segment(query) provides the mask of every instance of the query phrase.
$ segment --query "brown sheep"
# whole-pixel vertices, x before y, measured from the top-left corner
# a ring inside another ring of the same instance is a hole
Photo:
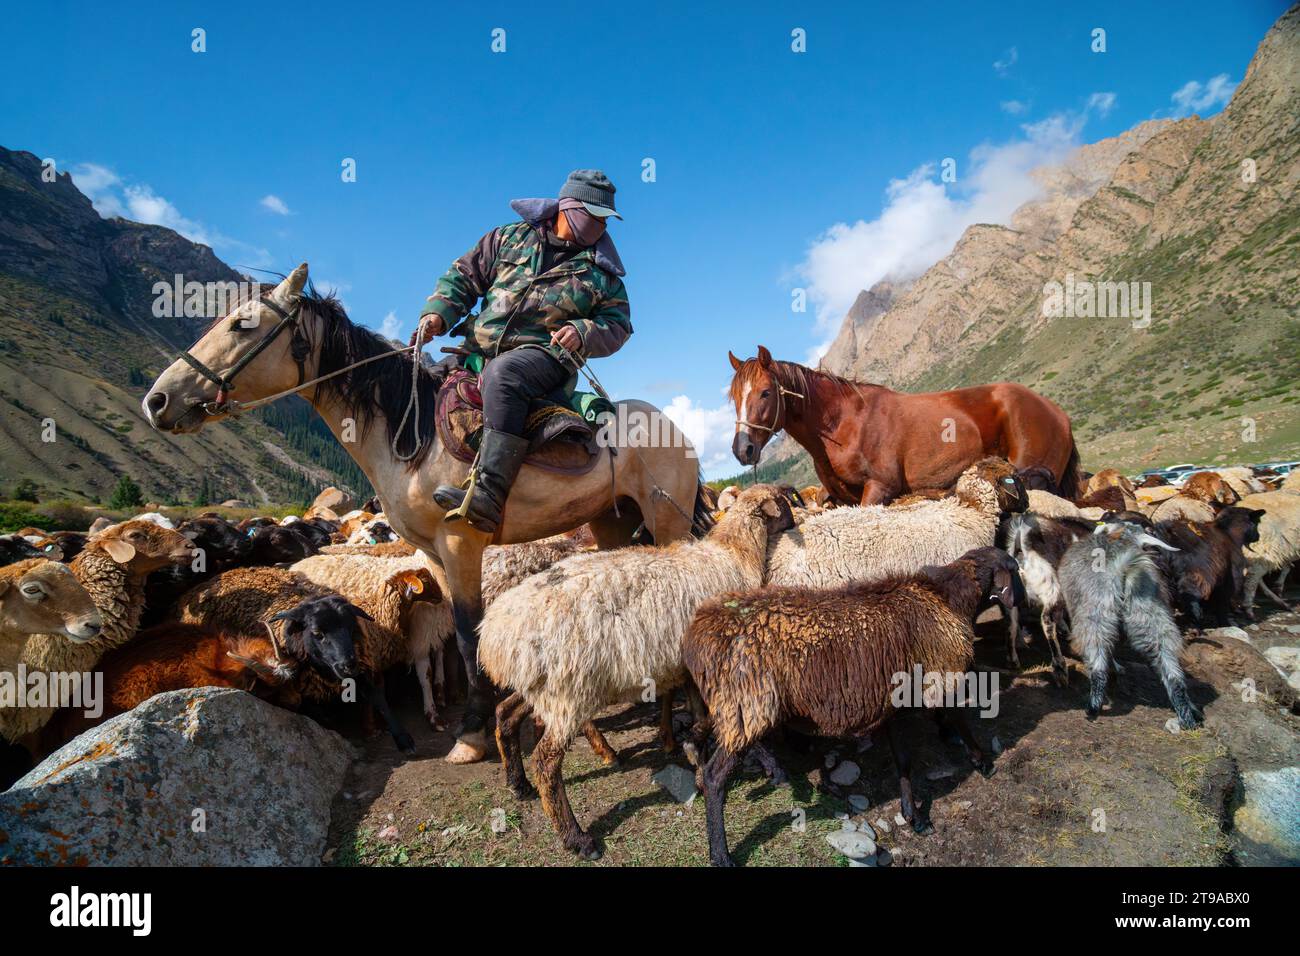
[[[296,706],[296,694],[277,695],[275,688],[286,683],[292,675],[280,665],[269,636],[241,637],[217,634],[195,626],[172,622],[141,632],[134,641],[105,655],[101,666],[105,690],[102,712],[93,718],[80,709],[64,708],[50,724],[43,739],[47,752],[59,748],[84,731],[131,709],[161,692],[207,686],[239,688],[285,706]]]
[[[179,621],[234,635],[250,637],[276,632],[271,622],[278,615],[292,610],[306,600],[339,595],[335,589],[310,581],[304,574],[280,568],[257,567],[232,569],[180,597],[173,612]],[[383,589],[352,602],[371,618],[361,624],[362,635],[355,652],[360,670],[373,678],[380,677],[385,669],[406,661],[406,630],[409,612],[417,600],[440,601],[442,592],[427,568],[398,570]],[[297,683],[298,692],[308,700],[325,701],[338,699],[338,684],[312,670],[303,670]]]
[[[35,558],[0,567],[0,671],[12,671],[19,661],[30,634],[57,633],[67,640],[85,642],[98,636],[101,625],[100,615],[92,599],[66,565],[42,558]]]
[[[135,636],[145,605],[145,581],[149,574],[165,567],[190,563],[193,555],[191,544],[182,534],[147,520],[134,519],[111,526],[89,538],[83,551],[70,563],[71,571],[93,600],[101,618],[101,631],[93,640],[74,645],[58,634],[32,635],[23,651],[22,659],[30,671],[84,673],[93,670],[105,652],[125,644]],[[0,713],[0,733],[12,741],[42,728],[55,712],[53,707],[30,707]]]
[[[682,658],[708,709],[718,748],[702,770],[711,860],[716,865],[733,866],[727,847],[723,812],[727,779],[746,751],[772,731],[794,720],[824,736],[860,738],[885,726],[898,768],[902,812],[919,834],[931,831],[931,825],[911,793],[910,761],[890,722],[898,706],[899,684],[918,670],[925,677],[917,690],[923,707],[949,707],[975,766],[988,775],[993,767],[977,744],[958,708],[934,693],[931,674],[941,678],[942,689],[970,671],[973,658],[973,619],[991,596],[1013,607],[1022,593],[1014,559],[997,548],[979,548],[949,564],[872,583],[856,583],[829,590],[782,587],[730,594],[707,601],[695,614],[682,643]]]
[[[1216,472],[1199,472],[1188,478],[1176,495],[1161,502],[1150,514],[1153,521],[1158,522],[1182,518],[1193,521],[1211,522],[1222,508],[1236,504],[1239,500],[1237,493]]]

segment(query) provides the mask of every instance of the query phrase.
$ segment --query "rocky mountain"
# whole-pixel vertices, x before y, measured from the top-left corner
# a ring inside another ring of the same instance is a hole
[[[914,392],[1002,380],[1019,381],[1056,399],[1072,416],[1085,467],[1141,468],[1184,461],[1235,462],[1300,457],[1300,202],[1300,6],[1283,15],[1264,39],[1227,108],[1211,119],[1152,120],[1114,138],[1082,147],[1060,166],[1036,170],[1042,196],[1018,209],[1007,226],[983,224],[968,228],[949,255],[910,282],[882,282],[858,296],[822,366],[842,375]],[[1150,283],[1150,321],[1050,314],[1049,284],[1105,281]],[[801,475],[806,470],[788,439],[774,449],[769,460]]]
[[[39,158],[30,153],[0,148],[0,498],[22,478],[36,482],[43,497],[106,499],[121,475],[131,475],[149,499],[163,502],[241,498],[257,502],[292,502],[312,497],[321,486],[332,484],[365,494],[369,488],[363,475],[307,405],[289,398],[250,416],[191,436],[171,437],[154,432],[141,417],[139,403],[148,385],[210,322],[210,317],[155,318],[155,282],[238,282],[245,279],[203,246],[162,227],[100,216],[65,171],[46,181]]]

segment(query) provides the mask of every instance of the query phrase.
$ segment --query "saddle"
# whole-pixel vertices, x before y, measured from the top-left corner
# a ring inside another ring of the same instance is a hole
[[[531,403],[524,433],[529,442],[526,463],[551,472],[570,475],[582,475],[592,471],[603,449],[597,444],[598,416],[605,411],[613,412],[612,403],[595,395],[575,393],[571,403],[552,396],[536,399]],[[466,368],[453,368],[447,375],[438,392],[436,422],[440,440],[453,457],[468,463],[473,461],[482,437],[483,421],[479,376]]]

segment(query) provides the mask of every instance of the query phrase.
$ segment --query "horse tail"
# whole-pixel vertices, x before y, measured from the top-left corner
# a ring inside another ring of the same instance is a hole
[[[697,482],[697,490],[694,503],[692,526],[691,530],[694,537],[703,538],[713,528],[716,523],[711,505],[706,495],[706,487],[701,477]]]
[[[1079,478],[1079,470],[1080,460],[1077,445],[1072,438],[1070,455],[1058,483],[1058,492],[1061,497],[1073,501],[1082,494]]]

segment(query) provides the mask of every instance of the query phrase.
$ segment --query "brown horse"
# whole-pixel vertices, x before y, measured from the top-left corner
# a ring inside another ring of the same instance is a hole
[[[789,362],[777,361],[760,345],[757,357],[743,362],[728,352],[735,374],[729,390],[738,414],[732,452],[743,465],[754,465],[770,436],[783,429],[809,452],[820,480],[835,501],[845,504],[882,504],[913,490],[951,487],[964,469],[983,456],[996,455],[1009,460],[1018,470],[1039,465],[1050,470],[1062,495],[1073,499],[1078,486],[1078,456],[1068,416],[1054,403],[1023,386],[1006,382],[932,393],[906,394],[879,385],[855,382]]]

